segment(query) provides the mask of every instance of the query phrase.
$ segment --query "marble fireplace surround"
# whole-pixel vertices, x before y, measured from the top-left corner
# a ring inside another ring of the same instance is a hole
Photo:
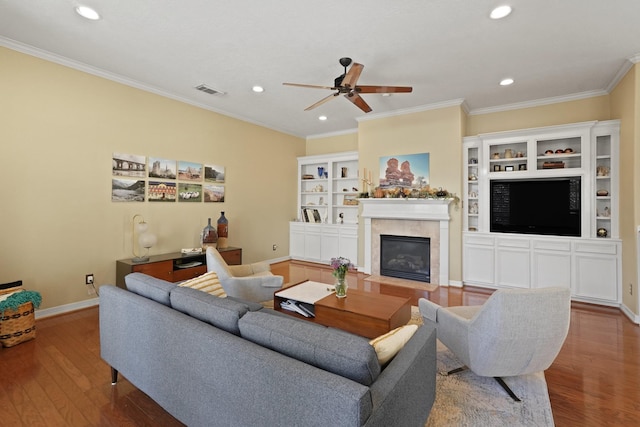
[[[421,237],[430,237],[430,244],[431,284],[449,286],[449,205],[452,200],[430,199],[371,198],[358,200],[362,206],[361,217],[364,222],[364,273],[374,275],[380,275],[380,234]]]

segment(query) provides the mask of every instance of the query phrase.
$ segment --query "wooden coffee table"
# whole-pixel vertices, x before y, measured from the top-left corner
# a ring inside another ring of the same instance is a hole
[[[316,282],[306,281],[276,292],[274,296],[274,309],[321,325],[333,327],[362,336],[369,338],[375,338],[393,329],[406,324],[410,320],[411,314],[410,299],[401,297],[384,295],[352,289],[348,290],[346,298],[338,298],[327,290],[324,294],[320,288],[329,289],[333,286]],[[281,308],[280,303],[291,298],[292,294],[312,306],[315,317],[305,317],[299,314]],[[304,292],[300,292],[306,286],[311,290],[312,298],[305,301]],[[295,289],[293,287],[304,287]]]

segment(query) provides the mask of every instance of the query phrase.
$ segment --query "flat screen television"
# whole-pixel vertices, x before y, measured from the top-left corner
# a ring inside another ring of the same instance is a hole
[[[490,231],[495,232],[569,236],[581,237],[581,177],[568,177],[563,178],[507,180],[491,180],[490,185]]]

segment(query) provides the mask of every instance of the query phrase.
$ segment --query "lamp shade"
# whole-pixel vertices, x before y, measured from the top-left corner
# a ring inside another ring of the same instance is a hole
[[[146,232],[148,233],[143,233],[139,235],[139,237],[138,241],[141,247],[148,249],[155,245],[157,242],[157,238],[154,234],[150,233]]]

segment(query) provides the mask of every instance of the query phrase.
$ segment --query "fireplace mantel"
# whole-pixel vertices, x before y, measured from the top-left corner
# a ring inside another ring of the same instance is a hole
[[[379,249],[379,245],[372,242],[372,234],[372,221],[381,220],[414,221],[433,221],[438,223],[438,236],[422,236],[426,237],[435,237],[439,240],[438,265],[439,274],[435,278],[432,274],[432,283],[447,286],[449,282],[449,223],[450,219],[449,208],[452,199],[416,199],[394,198],[362,198],[358,200],[362,207],[360,216],[364,221],[364,272],[368,274],[377,273],[379,266],[373,266],[373,259],[379,261],[377,254],[373,254],[374,247]]]

